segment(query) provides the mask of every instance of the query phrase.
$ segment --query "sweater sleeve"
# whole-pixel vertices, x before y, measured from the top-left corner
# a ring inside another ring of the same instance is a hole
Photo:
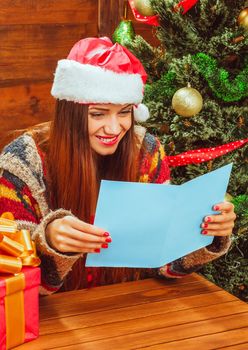
[[[208,246],[195,251],[189,254],[170,263],[163,266],[159,269],[159,275],[168,278],[180,278],[186,275],[197,271],[202,268],[203,265],[212,261],[218,258],[227,253],[228,249],[229,249],[231,244],[231,240],[229,236],[224,237],[215,237],[212,244]]]
[[[82,255],[78,254],[72,255],[61,254],[50,247],[46,241],[45,235],[45,231],[47,224],[55,219],[63,217],[67,215],[73,215],[68,211],[61,209],[55,211],[51,211],[46,215],[42,217],[37,203],[27,185],[18,177],[3,169],[0,178],[0,215],[5,212],[11,212],[14,216],[18,224],[18,229],[26,229],[30,230],[32,238],[36,245],[38,254],[41,260],[41,270],[42,280],[40,290],[40,294],[49,294],[57,291],[63,283],[63,279],[67,275],[75,261]]]

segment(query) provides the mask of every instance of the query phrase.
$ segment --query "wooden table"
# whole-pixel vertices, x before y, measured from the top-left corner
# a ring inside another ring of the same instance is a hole
[[[169,281],[152,279],[94,288],[93,289],[62,293],[42,298],[40,302],[40,337],[36,340],[15,348],[19,350],[30,349],[38,350],[47,349],[77,350],[82,349],[101,350],[144,349],[155,350],[166,349],[170,350],[177,349],[202,350],[211,349],[248,350],[248,305],[198,275],[194,274],[179,280]]]

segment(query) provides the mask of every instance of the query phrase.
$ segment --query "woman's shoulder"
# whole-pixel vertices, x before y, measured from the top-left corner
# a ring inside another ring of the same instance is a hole
[[[18,168],[21,167],[27,169],[36,174],[42,170],[42,163],[40,154],[34,139],[29,133],[24,133],[5,146],[0,156],[0,168],[7,170],[13,173],[18,173]]]
[[[13,157],[17,157],[24,161],[29,159],[31,160],[33,156],[37,156],[40,152],[41,148],[44,148],[43,144],[46,144],[48,140],[48,136],[50,128],[50,122],[46,122],[44,123],[38,124],[22,132],[17,131],[18,138],[17,136],[8,144],[3,148],[1,155],[10,155]]]
[[[5,146],[2,152],[1,157],[4,156],[9,156],[18,158],[22,161],[27,162],[25,163],[30,162],[32,161],[32,156],[38,152],[37,147],[33,138],[29,133],[24,133]]]
[[[158,149],[161,145],[159,139],[155,136],[151,134],[148,132],[147,131],[145,127],[138,125],[136,125],[135,128],[135,133],[138,137],[141,145],[145,147],[146,151],[153,151]]]
[[[149,133],[145,130],[143,130],[143,134],[141,148],[139,163],[139,182],[162,183],[166,183],[170,178],[170,172],[168,164],[166,160],[166,156],[163,145],[162,145],[157,137]]]

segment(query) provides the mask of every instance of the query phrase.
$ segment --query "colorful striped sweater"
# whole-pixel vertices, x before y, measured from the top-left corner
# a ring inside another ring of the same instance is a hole
[[[38,253],[41,259],[42,284],[40,290],[41,294],[46,295],[58,291],[75,263],[85,258],[80,254],[63,254],[52,249],[46,241],[45,232],[46,225],[55,219],[64,217],[66,215],[72,215],[70,211],[63,209],[51,210],[47,182],[46,169],[44,160],[46,156],[38,147],[31,135],[23,134],[5,147],[0,157],[0,216],[4,211],[12,212],[18,224],[19,229],[24,228],[29,229],[36,244]],[[81,277],[84,281],[80,286],[87,287],[103,284],[107,284],[155,276],[170,278],[178,278],[197,270],[204,264],[226,253],[230,245],[230,238],[215,238],[212,244],[177,260],[158,269],[124,269],[120,280],[120,274],[116,274],[114,269],[107,268],[93,269],[83,268]],[[145,146],[140,154],[139,175],[139,182],[164,183],[168,182],[170,174],[163,148],[155,137],[145,132],[144,128],[135,129]]]

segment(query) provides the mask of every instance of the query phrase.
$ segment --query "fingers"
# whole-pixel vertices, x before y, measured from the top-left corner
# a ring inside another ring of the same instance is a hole
[[[234,211],[234,205],[232,203],[228,202],[221,202],[223,203],[219,203],[213,206],[213,210],[219,211],[230,212]]]
[[[53,248],[61,252],[91,253],[94,252],[99,253],[101,248],[108,248],[108,243],[111,243],[112,240],[108,232],[95,226],[86,223],[74,217],[70,216],[66,216],[60,219],[56,219],[47,225],[46,230],[46,238],[49,245]]]
[[[218,212],[218,214],[206,216],[203,221],[204,222],[200,225],[203,229],[201,233],[205,235],[214,236],[228,236],[232,234],[232,231],[234,226],[234,222],[236,218],[236,216],[234,212],[234,207],[232,203],[227,202],[223,202],[223,203],[216,204],[213,208],[214,210]]]
[[[60,252],[64,252],[85,253],[99,253],[101,248],[105,248],[104,249],[108,248],[108,244],[106,243],[100,244],[102,243],[92,243],[84,241],[81,241],[73,239],[66,237],[59,236],[56,243],[57,248]]]
[[[73,228],[62,224],[59,228],[60,235],[67,237],[67,239],[72,239],[77,241],[82,242],[86,241],[92,243],[104,243],[109,241],[109,237],[103,236],[98,236],[83,232],[77,230]]]
[[[103,236],[106,230],[103,229],[93,225],[87,223],[82,221],[75,217],[71,216],[65,216],[62,220],[63,224],[68,225],[69,225],[76,230],[77,230],[91,234],[97,236]]]
[[[207,236],[217,236],[221,237],[230,236],[232,234],[232,230],[218,230],[214,231],[206,230],[208,231],[203,230],[202,233],[203,234]]]
[[[234,212],[234,207],[232,203],[225,202],[214,206],[213,209],[219,212],[218,214],[206,216],[204,219],[204,223],[210,224],[217,223],[225,223],[229,221],[235,222],[233,221],[236,219],[236,215]]]

